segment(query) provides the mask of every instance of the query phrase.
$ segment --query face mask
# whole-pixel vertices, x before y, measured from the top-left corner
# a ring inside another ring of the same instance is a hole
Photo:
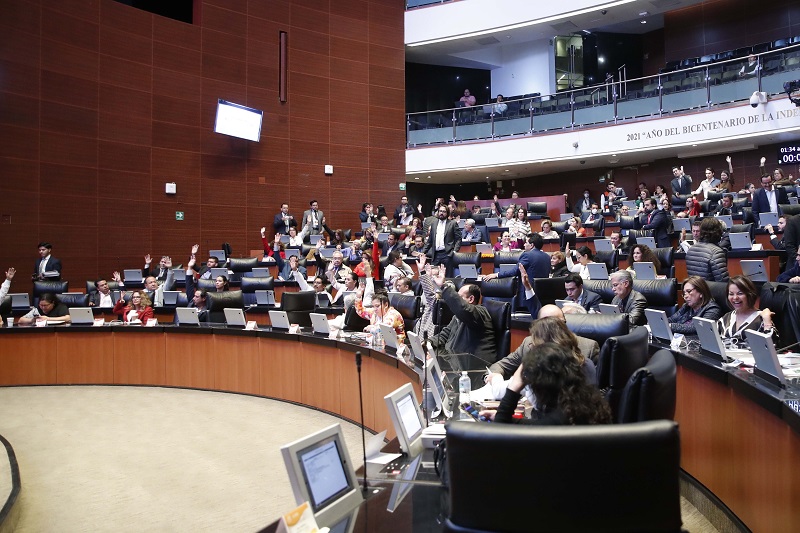
[[[584,193],[584,198],[589,198],[589,193]]]
[[[598,210],[596,209],[592,209],[591,212],[593,215],[596,214],[597,214]]]

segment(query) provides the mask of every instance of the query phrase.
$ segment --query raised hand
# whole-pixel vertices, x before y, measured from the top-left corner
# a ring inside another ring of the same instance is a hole
[[[172,266],[172,262],[171,257],[168,257],[168,256],[164,258],[164,266],[167,268],[171,268]]]
[[[529,277],[525,268],[522,264],[518,264],[521,279],[523,286],[527,289],[532,289],[532,287],[529,280]]]
[[[764,166],[766,161],[766,157],[761,157],[760,160],[760,165],[763,166]]]
[[[264,238],[266,233],[266,227],[261,227],[260,230],[261,237]]]
[[[728,164],[730,164],[732,160],[731,156],[727,155],[729,156],[726,156],[726,159],[725,159]]]
[[[277,233],[276,234],[274,239],[274,243],[277,244],[279,244],[281,240],[281,235]]]
[[[200,246],[199,244],[195,244],[192,246],[191,253],[193,255],[197,254],[200,248]],[[262,230],[263,232],[263,229]]]
[[[13,278],[16,272],[15,268],[11,267],[6,271],[6,279],[10,282]]]
[[[438,272],[438,273],[435,274],[431,276],[431,278],[435,284],[439,287],[443,287],[445,280],[445,268],[440,268]]]
[[[114,271],[112,275],[112,278],[115,282],[120,283],[122,281],[120,273],[118,271]]]
[[[151,264],[152,259],[150,254],[148,254],[144,256],[144,260],[147,265]]]

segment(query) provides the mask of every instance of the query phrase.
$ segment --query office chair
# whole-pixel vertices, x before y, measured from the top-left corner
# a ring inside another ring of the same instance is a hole
[[[623,390],[628,380],[635,371],[645,365],[649,359],[649,331],[643,327],[638,327],[626,335],[610,337],[601,346],[597,367],[598,388],[605,391],[605,396],[611,408],[613,419],[617,421],[620,398]]]
[[[676,403],[676,360],[670,351],[661,349],[653,355],[645,366],[635,371],[626,384],[620,399],[618,423],[628,423],[664,419],[670,420],[674,418]]]

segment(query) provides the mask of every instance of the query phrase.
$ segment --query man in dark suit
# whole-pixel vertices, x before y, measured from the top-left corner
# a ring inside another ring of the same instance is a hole
[[[297,222],[289,212],[289,207],[287,203],[283,203],[279,213],[275,215],[273,225],[276,233],[287,235],[289,232],[290,227],[297,227]]]
[[[398,241],[396,236],[393,232],[389,232],[387,238],[381,245],[381,256],[383,257],[388,256],[388,254],[395,250],[401,250],[402,246]]]
[[[685,174],[682,167],[674,166],[672,170],[674,177],[671,182],[672,192],[673,190],[673,197],[681,195],[682,197],[692,193],[692,180],[691,176]]]
[[[584,308],[587,312],[592,311],[599,312],[599,305],[602,301],[601,297],[597,294],[587,289],[583,288],[583,280],[578,274],[570,274],[565,280],[565,288],[567,296],[567,300],[574,302]]]
[[[730,194],[725,194],[713,214],[714,216],[718,216],[733,215],[733,196]]]
[[[760,213],[771,212],[775,212],[780,214],[780,204],[789,204],[788,196],[784,188],[776,189],[773,185],[772,181],[772,176],[764,174],[761,178],[761,185],[763,186],[754,193],[752,201],[752,213],[756,224],[760,226]]]
[[[408,204],[408,199],[405,195],[401,199],[401,204],[396,208],[394,212],[394,216],[395,226],[400,226],[407,225],[411,223],[411,219],[414,214],[414,210],[412,206]]]
[[[786,270],[789,270],[793,265],[792,258],[796,257],[800,241],[800,216],[794,216],[786,219],[784,230],[784,246],[787,253],[787,261]]]
[[[323,233],[324,216],[323,212],[318,209],[318,204],[317,200],[312,200],[308,203],[310,204],[310,209],[305,211],[303,215],[303,225],[309,225],[309,235],[318,235]]]
[[[40,242],[38,246],[40,257],[35,263],[32,279],[35,281],[40,281],[44,280],[51,281],[60,281],[62,268],[61,261],[51,256],[52,246],[49,242]]]
[[[630,272],[626,270],[620,270],[613,273],[609,276],[611,283],[612,290],[615,295],[611,303],[619,308],[620,312],[628,314],[629,326],[643,326],[646,322],[646,317],[644,311],[647,306],[647,300],[642,294],[632,289],[632,276]]]
[[[445,265],[446,269],[446,275],[451,278],[453,270],[451,258],[453,254],[459,250],[461,243],[461,234],[457,222],[449,219],[450,208],[446,205],[440,205],[437,211],[437,218],[431,222],[429,237],[424,249],[425,254],[429,257],[432,265]]]
[[[671,244],[668,232],[669,224],[669,220],[665,212],[657,208],[657,201],[652,198],[647,198],[644,203],[645,211],[640,217],[639,221],[641,230],[652,230],[657,247],[662,248],[670,247]]]
[[[530,280],[538,278],[548,278],[550,270],[550,255],[540,249],[543,247],[543,237],[537,233],[529,233],[524,244],[525,250],[519,257],[518,264],[525,271],[527,276]],[[521,283],[517,297],[518,307],[527,306],[531,311],[531,307],[527,300],[523,286]],[[490,280],[490,279],[516,276],[518,272],[508,272],[504,273],[494,273],[487,275],[484,279]]]
[[[116,302],[114,301],[113,294],[106,279],[100,279],[94,282],[96,290],[91,292],[89,296],[89,306],[94,307],[101,307],[106,308],[113,307]],[[115,271],[115,277],[119,274]]]

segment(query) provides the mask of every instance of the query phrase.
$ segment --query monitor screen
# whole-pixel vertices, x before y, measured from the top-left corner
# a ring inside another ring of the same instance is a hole
[[[260,140],[263,111],[219,99],[217,109],[214,132],[257,142]]]
[[[314,512],[324,507],[351,489],[348,479],[343,467],[343,462],[338,447],[338,443],[335,437],[330,437],[298,453],[298,457],[303,473],[304,480],[311,498],[311,504]]]
[[[417,412],[416,401],[412,394],[406,394],[397,401],[397,406],[406,435],[412,440],[422,428]]]
[[[397,436],[401,451],[411,456],[415,456],[422,452],[422,444],[421,437],[423,430],[424,419],[411,383],[407,383],[384,397]]]

